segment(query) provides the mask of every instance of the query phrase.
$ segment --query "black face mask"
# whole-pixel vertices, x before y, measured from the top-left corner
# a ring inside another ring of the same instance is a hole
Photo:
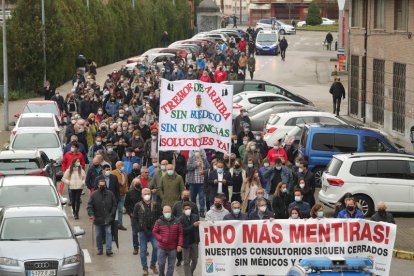
[[[95,164],[94,167],[97,168],[101,165],[98,164]]]
[[[134,173],[138,173],[139,175],[140,171],[139,169],[133,169],[133,170]]]
[[[238,169],[240,168],[240,164],[239,166],[238,164],[234,166],[237,170]]]
[[[384,215],[386,213],[385,209],[378,209],[378,213],[382,215]]]
[[[221,209],[222,207],[223,206],[219,203],[215,203],[214,205],[216,209]]]
[[[346,206],[346,209],[349,211],[354,211],[355,210],[355,206]]]
[[[140,184],[136,184],[138,185],[135,185],[135,189],[139,190],[140,188]]]
[[[106,189],[106,187],[104,186],[99,186],[99,189],[102,191]]]
[[[189,201],[189,197],[183,197],[183,201]]]

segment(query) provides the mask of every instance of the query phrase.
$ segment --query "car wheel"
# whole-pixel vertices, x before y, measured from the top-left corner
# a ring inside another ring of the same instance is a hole
[[[285,35],[286,33],[284,29],[281,29],[279,33],[281,34],[279,35]]]
[[[315,183],[316,187],[321,187],[322,175],[325,169],[324,167],[318,167],[314,169],[314,173]]]
[[[354,195],[355,200],[359,209],[364,213],[365,217],[369,217],[374,213],[375,209],[374,203],[373,202],[371,198],[365,195],[357,194],[358,195]]]

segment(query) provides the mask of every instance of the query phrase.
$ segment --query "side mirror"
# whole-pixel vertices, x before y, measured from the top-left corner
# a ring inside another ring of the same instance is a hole
[[[11,122],[10,121],[9,126],[14,126],[12,127],[16,126],[16,122]]]
[[[76,237],[85,235],[85,230],[78,228],[80,229],[76,229],[74,232],[74,234]]]
[[[66,205],[68,201],[68,199],[64,197],[61,197],[60,200],[62,205]]]

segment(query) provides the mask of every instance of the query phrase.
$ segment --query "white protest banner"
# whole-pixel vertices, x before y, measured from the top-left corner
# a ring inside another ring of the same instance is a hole
[[[202,265],[202,275],[226,276],[231,275],[286,275],[289,269],[302,259],[316,257],[359,257],[372,259],[374,265],[373,272],[377,275],[389,275],[390,271],[393,250],[396,234],[396,225],[359,219],[325,219],[319,220],[309,219],[308,220],[232,221],[201,222],[200,227],[200,256],[199,261]]]
[[[233,86],[216,83],[207,83],[196,80],[170,81],[162,79],[161,86],[159,124],[159,150],[194,150],[200,148],[207,148],[226,153],[230,153],[232,126],[232,122]]]

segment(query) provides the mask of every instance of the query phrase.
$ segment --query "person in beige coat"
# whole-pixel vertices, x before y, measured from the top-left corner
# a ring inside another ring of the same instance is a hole
[[[243,184],[241,188],[242,207],[242,212],[247,213],[250,210],[247,210],[250,203],[250,202],[256,198],[256,193],[257,189],[262,188],[261,185],[258,171],[257,169],[253,169],[248,175],[247,179],[243,182]]]
[[[76,220],[79,219],[80,199],[83,189],[85,185],[86,175],[85,171],[82,168],[80,162],[78,158],[74,158],[71,163],[69,168],[65,172],[62,178],[62,180],[65,184],[69,186],[69,192],[71,193],[72,203],[72,208],[73,214]]]

